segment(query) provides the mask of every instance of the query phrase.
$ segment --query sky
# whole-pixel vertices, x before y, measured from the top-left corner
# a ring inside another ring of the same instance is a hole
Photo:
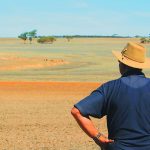
[[[21,33],[30,31],[36,28],[38,35],[111,35],[116,34],[126,36],[133,36],[137,35],[148,36],[150,33],[150,0],[23,0],[1,0],[0,5],[0,37],[17,37]]]

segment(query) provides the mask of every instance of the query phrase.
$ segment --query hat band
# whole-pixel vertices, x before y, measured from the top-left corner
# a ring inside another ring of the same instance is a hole
[[[139,61],[137,61],[136,59],[131,58],[126,55],[125,56],[123,52],[122,54],[122,60],[124,59],[123,56],[124,57],[133,61],[140,63],[144,63],[143,59],[142,61],[137,60]]]

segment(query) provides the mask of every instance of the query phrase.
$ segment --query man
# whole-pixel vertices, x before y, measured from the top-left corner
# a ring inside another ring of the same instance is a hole
[[[142,71],[143,68],[150,68],[150,59],[146,58],[145,55],[146,51],[144,47],[135,43],[131,42],[120,52],[113,51],[114,56],[118,59],[119,63],[119,69],[122,76],[119,79],[107,82],[94,91],[88,96],[73,106],[75,107],[70,111],[78,123],[85,133],[91,137],[102,149],[111,150],[150,150],[150,79],[146,78]],[[103,116],[107,116],[108,138],[102,134],[95,128],[93,123],[88,116],[92,116],[98,118],[102,118]]]

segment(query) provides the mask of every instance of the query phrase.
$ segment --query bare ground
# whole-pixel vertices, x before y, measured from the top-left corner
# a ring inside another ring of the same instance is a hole
[[[1,82],[0,85],[0,123],[0,149],[3,150],[94,150],[99,149],[90,138],[85,135],[78,126],[71,115],[70,111],[73,106],[73,104],[89,94],[93,90],[99,86],[99,83],[90,83],[68,82],[70,83],[62,82]],[[107,134],[105,117],[102,121],[94,119],[93,120],[96,126],[100,130],[105,134]]]

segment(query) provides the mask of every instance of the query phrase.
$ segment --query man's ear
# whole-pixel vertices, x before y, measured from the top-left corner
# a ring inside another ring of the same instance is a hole
[[[119,70],[122,76],[128,69],[128,66],[127,66],[121,62],[119,60]]]

